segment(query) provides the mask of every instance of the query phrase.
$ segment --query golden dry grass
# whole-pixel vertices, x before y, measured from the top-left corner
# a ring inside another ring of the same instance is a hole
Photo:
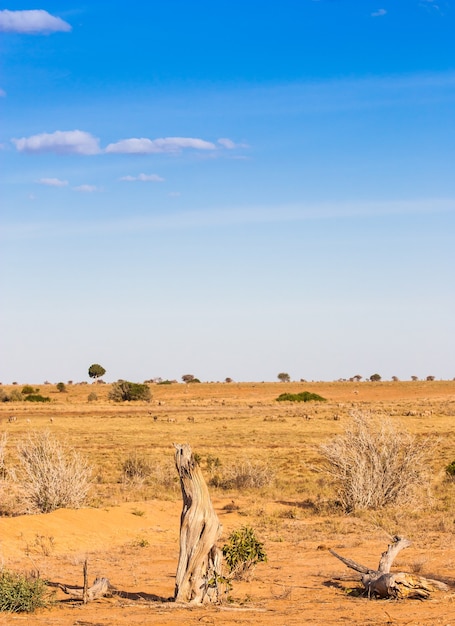
[[[162,606],[146,618],[142,609],[119,612],[119,605],[86,608],[81,621],[107,624],[196,624],[206,617],[212,623],[302,623],[301,610],[308,624],[337,624],[346,619],[352,624],[383,623],[449,624],[455,613],[454,591],[424,609],[387,607],[394,620],[389,621],[383,609],[346,596],[346,588],[356,583],[334,582],[334,577],[347,573],[325,550],[330,547],[368,565],[375,566],[389,536],[398,533],[413,539],[415,548],[400,555],[398,567],[455,582],[455,482],[446,480],[443,468],[455,458],[455,381],[336,383],[222,383],[152,385],[152,402],[115,404],[107,400],[109,385],[67,385],[67,393],[59,393],[53,385],[38,385],[41,394],[53,398],[50,404],[0,403],[1,432],[8,433],[6,466],[15,465],[15,446],[28,432],[47,430],[85,455],[95,470],[90,502],[94,511],[57,511],[47,516],[0,519],[3,557],[8,564],[22,566],[30,560],[38,561],[43,575],[73,583],[83,555],[88,553],[100,575],[107,575],[124,589],[142,589],[165,597],[172,594],[178,551],[178,521],[181,497],[173,466],[173,442],[188,442],[201,459],[201,465],[207,480],[217,458],[223,468],[248,460],[264,462],[276,475],[273,484],[256,490],[225,490],[209,488],[226,534],[242,524],[252,525],[265,543],[270,562],[259,567],[253,584],[236,586],[233,598],[250,611],[240,615],[171,612]],[[369,411],[391,419],[413,434],[435,440],[436,452],[430,462],[434,496],[432,506],[415,510],[396,508],[345,515],[331,504],[337,496],[329,482],[313,468],[320,463],[319,444],[342,432],[353,410]],[[122,462],[131,455],[143,457],[160,470],[140,485],[122,481]],[[305,389],[328,398],[326,403],[278,403],[275,399],[283,391],[295,393]],[[75,618],[68,612],[48,612],[28,623],[75,624]],[[86,401],[92,390],[99,396],[95,403]],[[7,392],[21,387],[2,387]]]

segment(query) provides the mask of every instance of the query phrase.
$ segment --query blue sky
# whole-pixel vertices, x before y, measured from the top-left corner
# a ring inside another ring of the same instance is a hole
[[[87,3],[13,2],[0,6],[0,103],[1,297],[0,382],[86,381],[88,365],[97,362],[107,369],[106,379],[177,378],[189,372],[204,380],[274,381],[278,372],[287,371],[293,379],[327,380],[379,373],[385,378],[433,375],[451,380],[455,375],[455,296],[453,276],[455,256],[455,6],[450,0],[293,0],[271,1],[155,0],[148,3],[92,0]]]

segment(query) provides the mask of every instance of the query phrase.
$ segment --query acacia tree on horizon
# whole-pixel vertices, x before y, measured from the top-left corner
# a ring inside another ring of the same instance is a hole
[[[98,364],[93,364],[89,367],[88,371],[89,377],[95,379],[95,380],[103,376],[106,372],[105,368]]]
[[[280,372],[277,376],[277,377],[280,381],[281,382],[290,382],[290,376],[288,373],[284,372]]]

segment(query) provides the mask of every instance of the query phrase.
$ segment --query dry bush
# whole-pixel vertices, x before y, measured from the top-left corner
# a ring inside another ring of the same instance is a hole
[[[219,487],[226,490],[235,489],[261,488],[270,485],[274,478],[274,472],[269,466],[261,462],[245,459],[245,460],[222,469],[222,471],[213,475],[209,482],[212,486]]]
[[[147,485],[166,490],[173,490],[178,482],[174,464],[170,462],[162,464],[152,462],[145,456],[140,455],[136,453],[131,453],[122,464],[122,482],[125,487],[140,487]]]
[[[29,511],[49,512],[59,508],[78,508],[84,504],[89,489],[92,470],[85,460],[72,448],[66,448],[48,432],[30,434],[26,440],[18,444],[18,453],[21,466],[18,475],[18,481],[23,491],[23,496]]]
[[[347,511],[359,509],[377,509],[387,505],[415,503],[422,500],[422,491],[428,496],[429,486],[427,469],[433,447],[427,439],[419,441],[412,435],[394,426],[389,419],[378,419],[367,413],[360,413],[353,416],[344,433],[334,438],[330,443],[319,446],[325,461],[324,472],[333,479],[337,487],[337,494],[343,508]]]
[[[3,433],[0,437],[0,479],[4,479],[7,475],[7,471],[5,463],[5,452],[7,440],[7,433]]]
[[[131,453],[122,464],[122,479],[124,483],[130,483],[141,484],[151,475],[151,467],[149,462],[144,456],[140,456],[136,453]]]

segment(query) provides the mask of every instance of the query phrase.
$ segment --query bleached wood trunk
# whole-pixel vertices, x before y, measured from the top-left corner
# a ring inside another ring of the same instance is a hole
[[[183,506],[180,525],[180,551],[176,576],[174,601],[196,604],[215,602],[219,599],[218,584],[218,578],[221,573],[222,554],[215,544],[221,532],[221,526],[213,507],[205,480],[188,444],[175,444],[175,461],[180,480],[183,500]]]
[[[408,598],[412,597],[423,599],[428,597],[433,591],[448,591],[447,585],[439,581],[404,572],[390,573],[393,562],[399,552],[412,544],[409,540],[396,536],[381,557],[377,571],[373,570],[344,557],[331,550],[332,554],[350,568],[362,573],[362,582],[370,597],[373,596],[383,598]]]

